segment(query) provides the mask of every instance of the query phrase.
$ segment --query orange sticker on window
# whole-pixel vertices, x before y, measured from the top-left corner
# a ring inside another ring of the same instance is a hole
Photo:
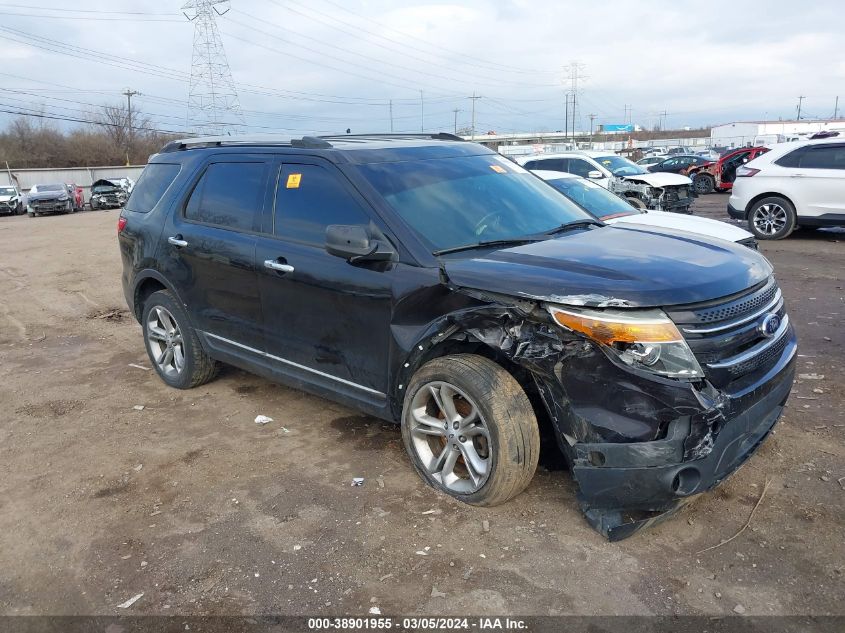
[[[490,167],[494,172],[499,173],[507,173],[506,169],[498,165],[490,165]]]
[[[299,188],[301,181],[302,174],[298,173],[294,173],[289,175],[287,179],[286,188],[291,189],[295,188]]]

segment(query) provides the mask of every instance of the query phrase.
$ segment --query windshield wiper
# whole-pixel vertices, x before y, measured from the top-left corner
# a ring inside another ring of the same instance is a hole
[[[503,239],[497,240],[481,241],[477,243],[469,244],[437,250],[433,254],[437,256],[452,253],[486,247],[509,246],[514,246],[539,241],[543,238],[537,237],[519,237],[521,238]]]
[[[593,219],[585,219],[583,220],[577,220],[565,223],[544,233],[546,235],[551,235],[561,233],[567,231],[594,225],[597,226],[603,226],[603,223]]]

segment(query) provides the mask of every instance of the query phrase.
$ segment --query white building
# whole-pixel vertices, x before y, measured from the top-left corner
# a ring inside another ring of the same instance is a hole
[[[752,145],[767,145],[790,140],[796,140],[818,132],[827,130],[838,131],[845,137],[845,118],[834,120],[791,120],[734,122],[712,127],[711,132],[711,145],[719,147],[727,147],[731,148]]]

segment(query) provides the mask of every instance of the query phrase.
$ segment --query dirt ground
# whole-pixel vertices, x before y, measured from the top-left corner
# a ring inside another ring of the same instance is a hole
[[[761,248],[776,268],[800,342],[799,372],[820,377],[797,381],[784,419],[756,455],[721,488],[696,500],[673,519],[620,543],[609,543],[587,526],[577,507],[568,472],[541,467],[528,491],[504,506],[485,510],[463,505],[426,487],[410,469],[397,427],[231,368],[210,384],[192,391],[169,390],[150,369],[138,324],[127,314],[120,286],[120,262],[116,242],[117,211],[42,218],[0,217],[0,614],[365,614],[375,605],[385,614],[750,614],[845,614],[845,414],[845,327],[845,233],[804,232]],[[715,194],[696,201],[697,213],[723,219],[726,195]],[[740,531],[769,483],[749,528],[727,545],[701,552]],[[144,596],[126,610],[116,606],[141,592]],[[264,427],[253,423],[259,413],[276,419]],[[353,476],[366,478],[363,487],[351,487]]]

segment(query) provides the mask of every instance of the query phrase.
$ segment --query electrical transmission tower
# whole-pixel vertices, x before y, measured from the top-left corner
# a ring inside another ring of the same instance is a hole
[[[580,115],[578,109],[578,98],[580,94],[579,81],[587,78],[582,73],[586,65],[576,61],[572,61],[566,68],[567,78],[569,82],[569,89],[565,92],[566,102],[567,119],[565,129],[568,137],[571,124],[571,132],[573,139],[577,133],[576,126],[580,126]]]
[[[228,12],[228,0],[189,0],[182,8],[184,15],[195,25],[187,119],[189,129],[200,135],[218,135],[231,134],[244,124],[243,115],[230,69],[217,26],[216,18]]]

